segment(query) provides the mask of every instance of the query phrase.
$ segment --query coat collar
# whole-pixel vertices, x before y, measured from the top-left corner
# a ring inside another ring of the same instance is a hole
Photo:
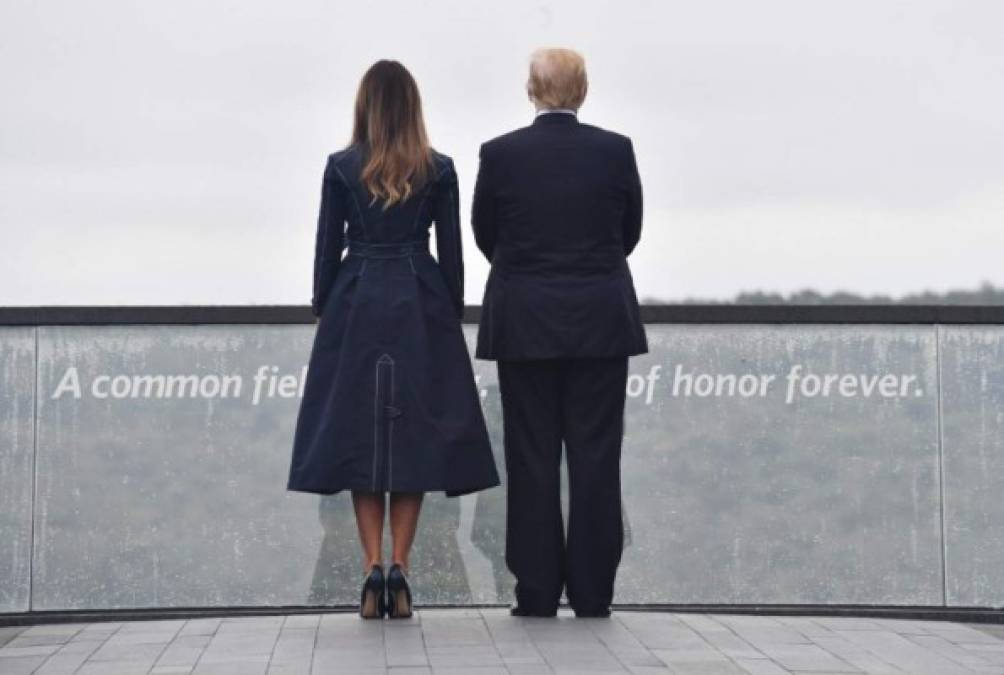
[[[569,112],[563,112],[556,111],[552,112],[541,112],[537,114],[532,125],[565,125],[578,124],[577,114]]]

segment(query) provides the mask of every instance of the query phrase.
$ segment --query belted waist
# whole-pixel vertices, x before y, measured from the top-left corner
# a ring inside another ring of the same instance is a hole
[[[413,254],[429,252],[429,238],[425,238],[398,242],[366,242],[355,240],[348,240],[347,245],[348,255],[357,255],[369,258],[390,258],[405,257]]]

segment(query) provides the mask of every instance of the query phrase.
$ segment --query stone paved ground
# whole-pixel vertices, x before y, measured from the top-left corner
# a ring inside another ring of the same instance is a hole
[[[661,673],[780,675],[787,673],[899,673],[943,675],[1004,672],[1004,629],[992,627],[943,622],[874,619],[617,612],[609,619],[576,619],[563,610],[556,619],[512,618],[505,609],[423,610],[410,620],[362,621],[352,614],[322,614],[206,619],[46,625],[0,628],[0,670],[1,674],[160,675],[306,675],[327,673],[412,674]]]

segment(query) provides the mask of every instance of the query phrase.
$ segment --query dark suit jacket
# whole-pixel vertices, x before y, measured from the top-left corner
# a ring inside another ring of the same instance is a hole
[[[630,138],[584,123],[570,113],[553,112],[539,115],[532,124],[484,143],[480,150],[480,166],[472,205],[472,223],[477,244],[492,264],[484,296],[475,357],[482,359],[518,360],[549,358],[626,356],[648,352],[647,342],[627,258],[639,241],[642,218],[642,189]]]

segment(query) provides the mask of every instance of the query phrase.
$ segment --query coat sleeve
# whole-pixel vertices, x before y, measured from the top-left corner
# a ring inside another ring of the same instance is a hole
[[[626,196],[627,204],[624,214],[622,226],[625,255],[630,255],[639,241],[641,232],[643,204],[641,183],[632,142],[628,138],[627,143],[627,165],[625,171],[626,181]]]
[[[491,261],[497,237],[497,225],[495,217],[494,188],[492,182],[491,165],[485,145],[483,143],[479,152],[480,162],[473,195],[471,223],[476,243],[478,247],[489,261]]]
[[[337,179],[333,161],[329,155],[323,177],[319,212],[317,221],[311,305],[312,314],[316,317],[320,317],[339,268],[344,241],[344,227],[346,212],[346,196],[343,184]]]
[[[464,274],[461,232],[459,218],[459,208],[458,179],[452,160],[449,160],[447,166],[440,177],[436,192],[433,217],[435,226],[438,265],[443,275],[458,317],[462,318],[464,307]]]

